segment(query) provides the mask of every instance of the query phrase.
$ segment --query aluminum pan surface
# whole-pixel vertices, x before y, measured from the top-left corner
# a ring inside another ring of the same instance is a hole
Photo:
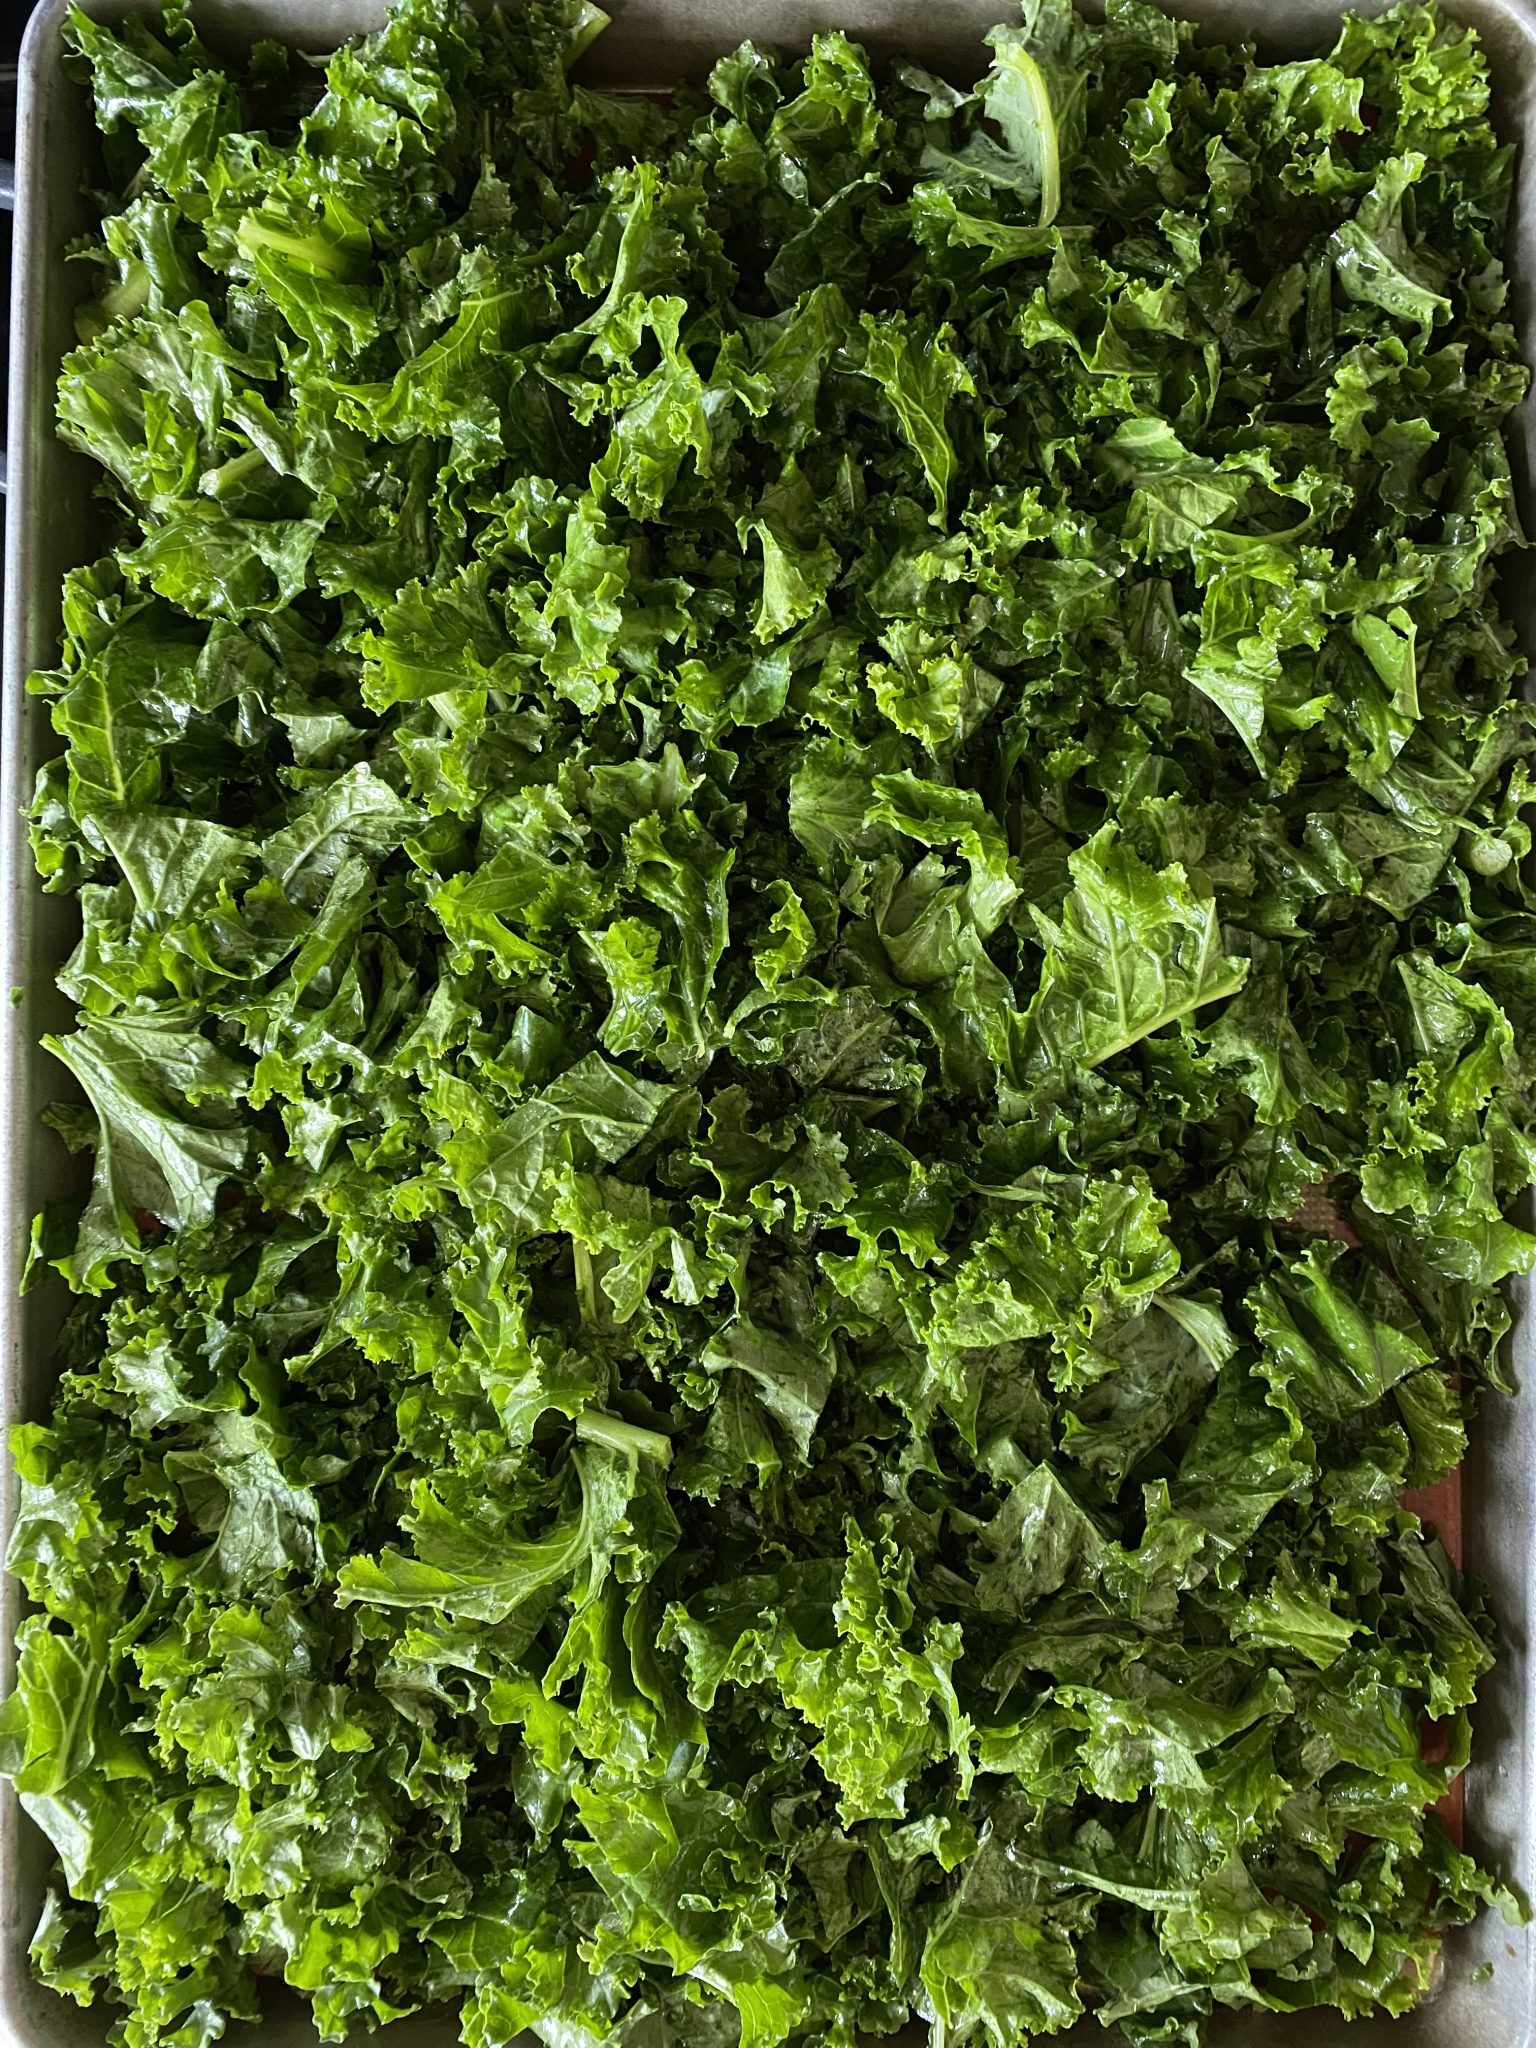
[[[45,1414],[54,1378],[51,1350],[61,1299],[46,1289],[19,1300],[16,1289],[35,1209],[71,1182],[62,1148],[37,1122],[40,1105],[61,1092],[64,1077],[37,1040],[69,1020],[52,978],[72,942],[70,907],[37,888],[21,815],[50,738],[45,712],[22,694],[26,673],[54,659],[62,572],[98,552],[89,463],[64,449],[52,431],[57,363],[70,345],[76,288],[62,258],[66,242],[92,224],[79,188],[94,145],[87,94],[62,74],[59,33],[67,0],[44,0],[23,47],[20,88],[0,748],[0,990],[19,989],[20,1003],[0,1006],[0,1393],[6,1423]],[[1536,1402],[1530,1397],[1485,1406],[1466,1462],[1466,1565],[1489,1584],[1505,1635],[1499,1664],[1483,1686],[1466,1789],[1466,1841],[1530,1896],[1536,1895],[1536,1682],[1529,1656],[1536,1602]],[[961,78],[982,69],[984,30],[1011,13],[1010,0],[603,0],[614,20],[583,69],[594,82],[656,87],[696,73],[744,37],[796,46],[820,28],[843,27],[879,53],[902,49]],[[1402,2020],[1346,2023],[1335,2013],[1224,2016],[1209,2029],[1213,2048],[1536,2048],[1536,1934],[1488,1916],[1448,1940],[1443,1984],[1434,1998]],[[0,1801],[0,2048],[92,2048],[103,2040],[107,2015],[80,2009],[34,1984],[26,1954],[51,1856],[9,1792]],[[1536,139],[1536,0],[1442,0],[1449,12],[1477,27],[1493,63],[1496,121],[1508,140]],[[319,52],[382,18],[383,0],[200,0],[199,17],[215,40],[271,36]],[[1162,0],[1222,36],[1257,38],[1266,52],[1289,54],[1327,46],[1343,10],[1340,0],[1287,0],[1281,13],[1256,0]],[[1536,146],[1519,156],[1510,246],[1515,318],[1527,361],[1536,360]],[[264,2029],[233,2028],[237,2048],[308,2048],[316,2036],[300,2002],[279,1991]],[[1536,394],[1512,420],[1510,449],[1528,523],[1536,525]],[[439,2011],[390,2027],[389,2048],[449,2048],[458,2036],[451,2014]],[[1507,572],[1505,593],[1528,649],[1536,653],[1536,573],[1519,562]],[[1523,1288],[1512,1343],[1516,1378],[1536,1379],[1536,1323]],[[0,1584],[0,1652],[7,1684],[21,1589]],[[88,12],[107,20],[141,8],[141,0],[86,0]],[[1057,2038],[1068,2048],[1112,2041],[1094,2022]],[[0,1476],[0,1512],[9,1527],[14,1480],[7,1464]],[[1380,12],[1379,0],[1357,0],[1358,12]]]

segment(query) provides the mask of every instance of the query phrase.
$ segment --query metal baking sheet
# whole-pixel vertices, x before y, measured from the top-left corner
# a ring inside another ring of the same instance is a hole
[[[51,738],[45,709],[24,696],[25,675],[55,659],[62,572],[98,553],[102,537],[89,464],[60,445],[52,429],[57,364],[70,345],[76,287],[63,257],[66,244],[93,224],[80,188],[96,147],[87,93],[63,73],[60,34],[68,0],[43,0],[21,54],[0,738],[0,990],[19,992],[0,1012],[0,1398],[6,1423],[45,1415],[55,1377],[52,1351],[62,1292],[16,1293],[33,1213],[72,1180],[63,1149],[37,1118],[67,1079],[37,1041],[70,1021],[52,978],[72,944],[72,907],[37,888],[21,814]],[[1464,1781],[1466,1842],[1527,1894],[1536,1896],[1536,1683],[1529,1652],[1536,1606],[1536,1394],[1484,1406],[1463,1472],[1460,1505],[1465,1565],[1489,1584],[1504,1632],[1501,1659],[1481,1690],[1472,1765]],[[902,49],[962,80],[982,69],[984,30],[1011,12],[1010,0],[603,0],[614,21],[583,66],[592,82],[653,89],[699,73],[742,38],[799,46],[818,28],[843,27],[878,54]],[[1511,1930],[1489,1915],[1449,1938],[1437,1992],[1406,2019],[1345,2023],[1337,2014],[1225,2015],[1210,2026],[1212,2048],[1536,2048],[1536,1929]],[[95,2048],[111,2020],[101,2008],[83,2011],[33,1982],[26,1957],[52,1855],[8,1791],[0,1804],[0,2048]],[[1492,61],[1497,123],[1511,141],[1536,136],[1536,0],[1443,0],[1449,12],[1477,28]],[[319,52],[381,19],[384,0],[201,0],[199,19],[213,42],[270,36]],[[1266,53],[1294,54],[1327,46],[1344,9],[1338,0],[1173,0],[1172,7],[1226,38],[1256,38]],[[1519,157],[1510,249],[1516,323],[1527,361],[1536,359],[1536,147]],[[233,2028],[237,2048],[304,2048],[316,2039],[304,2006],[279,1990],[264,2029]],[[1512,458],[1528,525],[1536,528],[1536,396],[1512,420]],[[450,2048],[458,2033],[451,2012],[423,2013],[388,2029],[389,2048]],[[1506,595],[1528,649],[1536,652],[1536,571],[1515,560],[1505,571]],[[1536,1324],[1525,1287],[1517,1300],[1512,1365],[1522,1383],[1536,1379]],[[0,1677],[7,1686],[21,1590],[8,1579],[0,1589]],[[1069,2048],[1109,2041],[1089,2020],[1059,2039]],[[137,0],[87,0],[88,13],[120,19]],[[9,1527],[13,1477],[0,1472],[0,1515]]]

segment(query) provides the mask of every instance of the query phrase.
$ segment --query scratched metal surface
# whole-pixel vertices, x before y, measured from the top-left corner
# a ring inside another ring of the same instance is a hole
[[[42,0],[23,51],[18,137],[18,215],[14,267],[3,683],[0,705],[0,990],[20,989],[19,1004],[0,1007],[0,1393],[6,1422],[44,1414],[55,1378],[51,1347],[60,1304],[43,1289],[19,1300],[16,1288],[32,1215],[69,1175],[58,1145],[37,1123],[40,1104],[61,1092],[62,1073],[38,1048],[40,1034],[69,1023],[52,977],[72,943],[70,907],[37,889],[20,815],[49,741],[46,716],[22,694],[25,674],[54,658],[61,573],[98,552],[89,466],[56,442],[51,411],[57,364],[71,342],[75,286],[63,260],[65,244],[92,224],[79,189],[94,146],[87,98],[59,65],[64,0]],[[1491,1589],[1507,1640],[1478,1708],[1474,1761],[1462,1782],[1464,1838],[1529,1894],[1536,1892],[1536,1805],[1532,1805],[1536,1694],[1528,1651],[1536,1593],[1532,1516],[1536,1412],[1527,1398],[1485,1405],[1462,1474],[1416,1504]],[[1013,10],[1009,0],[603,0],[616,19],[586,63],[594,82],[657,90],[697,73],[742,38],[796,45],[818,28],[843,27],[879,53],[902,49],[964,80],[983,68],[982,33]],[[1345,2023],[1335,2014],[1227,2015],[1211,2025],[1213,2048],[1536,2048],[1536,1935],[1488,1918],[1450,1938],[1437,1992],[1404,2020]],[[35,1985],[25,1959],[50,1858],[42,1839],[7,1794],[0,1817],[0,2048],[98,2048],[110,2015],[78,2009]],[[385,0],[203,0],[198,13],[209,34],[237,42],[270,35],[318,52],[381,19]],[[1500,129],[1520,141],[1536,120],[1536,0],[1444,0],[1449,11],[1476,26],[1492,56]],[[1177,0],[1176,8],[1223,36],[1256,39],[1267,52],[1290,55],[1326,45],[1344,8],[1337,0]],[[1536,341],[1536,148],[1520,155],[1513,229],[1514,315],[1529,361]],[[278,1990],[265,2028],[231,2030],[236,2048],[308,2048],[316,2037],[300,2002]],[[388,2029],[388,2048],[450,2048],[458,2033],[451,2012],[421,2013]],[[1536,397],[1514,419],[1512,455],[1530,526],[1536,505]],[[1536,650],[1536,584],[1523,568],[1511,572],[1507,593],[1528,649]],[[1534,1328],[1522,1289],[1512,1349],[1516,1376],[1530,1379]],[[0,1658],[8,1659],[21,1596],[9,1580],[0,1589]],[[92,15],[119,19],[137,0],[85,0]],[[1109,2041],[1087,2021],[1059,2041],[1067,2048]],[[0,1473],[0,1513],[9,1524],[12,1477]],[[1379,12],[1379,0],[1357,0],[1357,12]]]

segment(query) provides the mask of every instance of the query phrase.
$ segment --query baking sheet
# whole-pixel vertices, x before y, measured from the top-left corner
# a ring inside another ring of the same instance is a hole
[[[91,466],[59,445],[52,428],[57,363],[73,342],[72,309],[78,291],[62,251],[94,222],[79,189],[95,149],[88,95],[61,70],[60,30],[68,0],[43,0],[22,51],[18,126],[3,672],[0,694],[0,986],[20,996],[0,1009],[0,1396],[6,1423],[45,1415],[54,1379],[51,1351],[63,1290],[16,1296],[33,1213],[74,1179],[62,1145],[38,1123],[40,1106],[63,1091],[61,1070],[39,1049],[39,1036],[71,1021],[52,979],[72,943],[71,906],[37,888],[21,817],[40,761],[52,748],[45,708],[22,693],[26,673],[55,659],[62,572],[100,551]],[[1490,1588],[1506,1635],[1499,1664],[1481,1688],[1472,1765],[1461,1784],[1466,1842],[1530,1896],[1536,1867],[1536,1693],[1528,1650],[1536,1601],[1536,1407],[1527,1399],[1486,1405],[1459,1482],[1415,1502]],[[841,26],[879,54],[901,49],[961,80],[981,71],[984,30],[1010,13],[1009,0],[603,0],[615,21],[582,66],[591,82],[654,89],[697,74],[744,37],[799,46],[816,30]],[[1536,2048],[1536,1935],[1488,1916],[1449,1937],[1438,1995],[1403,2020],[1345,2023],[1338,2014],[1227,2015],[1209,2029],[1214,2048]],[[83,2011],[34,1984],[26,1956],[52,1854],[7,1791],[0,1813],[0,2048],[95,2048],[111,2020],[103,2010]],[[201,0],[198,19],[213,41],[271,36],[319,52],[383,17],[383,0]],[[1476,27],[1492,59],[1500,131],[1518,141],[1536,128],[1536,0],[1443,0],[1448,12]],[[1266,53],[1287,54],[1326,47],[1343,11],[1337,0],[1291,0],[1277,13],[1260,0],[1177,0],[1173,7],[1227,38],[1257,37]],[[1536,145],[1521,153],[1512,226],[1513,313],[1528,362],[1536,356]],[[236,2027],[226,2037],[240,2048],[306,2048],[315,2038],[304,2007],[278,1989],[264,2030]],[[1528,525],[1536,527],[1536,396],[1513,418],[1511,455]],[[389,2048],[448,2048],[458,2037],[452,2014],[421,2013],[388,2029]],[[1528,649],[1536,650],[1536,574],[1519,561],[1506,570],[1506,597]],[[1532,1380],[1536,1331],[1526,1287],[1520,1288],[1511,1362],[1518,1380]],[[0,1588],[0,1676],[6,1685],[21,1590],[8,1579]],[[1077,2048],[1110,2039],[1090,2020],[1058,2040]],[[134,0],[86,0],[92,16],[121,19]],[[0,1514],[9,1526],[13,1481],[8,1465],[0,1475]]]

